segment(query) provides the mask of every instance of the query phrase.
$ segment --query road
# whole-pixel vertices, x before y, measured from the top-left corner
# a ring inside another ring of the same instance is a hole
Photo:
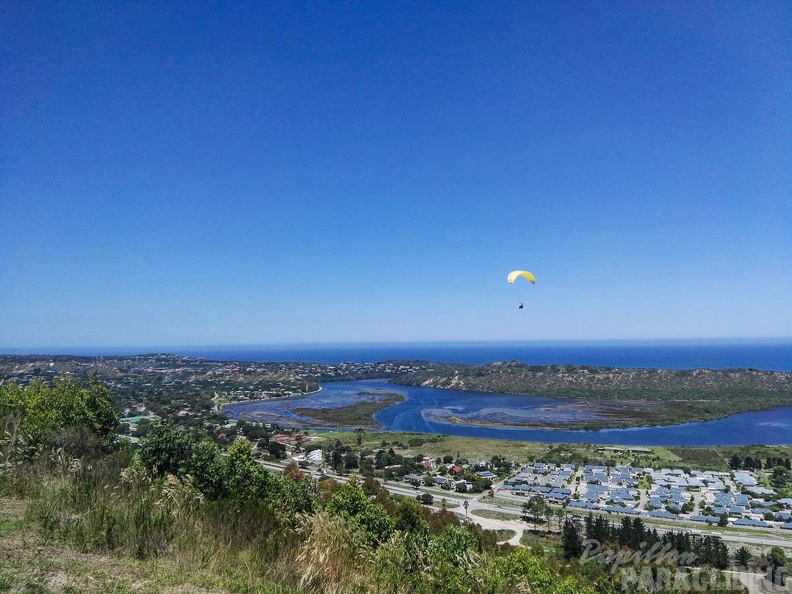
[[[462,519],[466,518],[488,530],[510,530],[515,532],[514,536],[506,542],[515,546],[519,546],[523,531],[527,528],[526,524],[519,519],[520,510],[510,510],[480,500],[481,495],[467,497],[458,493],[444,491],[433,487],[416,489],[402,482],[384,482],[380,480],[380,484],[390,492],[412,498],[422,492],[430,493],[434,498],[433,508],[440,509],[444,499],[448,508],[452,510]],[[300,469],[316,479],[326,476],[340,482],[346,482],[352,478],[361,479],[356,475],[340,475],[323,473],[316,468]],[[515,520],[503,520],[480,517],[472,513],[477,510],[486,510],[504,513],[512,512],[515,516]],[[283,472],[285,464],[265,461],[259,461],[266,469],[278,472]],[[464,503],[468,505],[467,510]]]
[[[521,505],[527,500],[523,497],[503,495],[499,494],[499,499],[513,500],[515,505],[501,505],[487,501],[488,497],[481,494],[466,495],[442,490],[435,487],[422,487],[418,490],[404,483],[391,481],[385,482],[379,481],[389,492],[413,498],[420,492],[430,493],[434,498],[435,502],[432,507],[440,509],[442,499],[461,518],[467,518],[486,529],[493,530],[512,530],[517,534],[507,541],[516,546],[520,544],[520,539],[528,526],[521,518]],[[642,516],[643,523],[662,532],[686,530],[694,533],[720,536],[724,541],[752,546],[764,550],[775,545],[792,552],[792,535],[776,534],[766,529],[756,528],[745,528],[737,532],[728,530],[720,532],[713,527],[703,531],[703,525],[677,520],[665,524]],[[359,479],[358,475],[347,475],[343,476],[322,474],[317,468],[301,469],[317,479],[323,476],[328,476],[340,482],[345,482],[354,476]],[[482,510],[515,515],[514,520],[484,518],[473,513]],[[263,466],[277,472],[282,472],[286,464],[260,461]],[[621,518],[621,516],[594,511],[612,517]],[[466,501],[468,505],[466,511],[464,505]]]

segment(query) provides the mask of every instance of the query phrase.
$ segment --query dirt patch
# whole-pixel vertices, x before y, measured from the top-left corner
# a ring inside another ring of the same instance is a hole
[[[25,512],[27,507],[27,503],[26,501],[13,498],[6,498],[0,497],[0,520],[15,520],[24,518]]]

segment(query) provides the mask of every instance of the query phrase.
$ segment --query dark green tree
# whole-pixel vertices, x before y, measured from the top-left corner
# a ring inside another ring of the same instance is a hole
[[[735,562],[738,566],[743,567],[747,567],[749,562],[752,558],[752,555],[748,549],[744,546],[743,546],[735,551]]]
[[[781,568],[787,564],[788,560],[784,551],[780,546],[773,546],[770,550],[767,557],[770,564],[770,572],[769,579],[771,583],[783,586],[785,582]]]
[[[771,485],[777,489],[783,489],[792,479],[792,472],[782,465],[778,465],[772,469],[771,478]]]
[[[583,552],[582,538],[578,527],[572,518],[567,518],[564,522],[562,530],[562,544],[564,552],[564,557],[567,559],[579,558]]]

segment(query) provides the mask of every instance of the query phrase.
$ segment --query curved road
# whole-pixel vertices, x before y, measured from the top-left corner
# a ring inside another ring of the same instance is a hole
[[[461,518],[467,518],[486,529],[493,530],[511,530],[517,533],[506,542],[518,547],[524,531],[529,527],[521,519],[520,509],[504,507],[485,501],[486,496],[479,494],[468,497],[458,493],[444,491],[435,487],[422,487],[418,490],[400,482],[380,482],[380,484],[391,492],[414,498],[419,492],[428,492],[435,498],[435,502],[431,507],[440,509],[439,501],[444,498],[448,506]],[[706,533],[720,536],[724,541],[760,547],[778,546],[792,551],[792,535],[777,535],[764,529],[744,529],[737,533],[728,531],[718,532],[700,530],[703,526],[677,521],[674,525],[657,523],[648,518],[642,518],[646,525],[656,529],[661,532],[675,530],[689,530],[695,533]],[[515,515],[515,520],[507,520],[484,518],[471,512],[482,510]],[[259,461],[264,467],[277,472],[282,472],[286,464]],[[358,475],[327,475],[335,480],[345,482],[354,476],[359,479]],[[316,478],[323,476],[317,469],[300,469]],[[515,498],[515,503],[521,504],[524,498]],[[463,508],[466,501],[468,505],[467,511]]]

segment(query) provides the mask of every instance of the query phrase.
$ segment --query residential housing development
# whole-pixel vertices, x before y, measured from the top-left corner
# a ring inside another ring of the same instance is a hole
[[[536,462],[526,466],[498,487],[498,495],[529,498],[539,495],[549,503],[564,505],[569,509],[600,511],[649,518],[676,519],[713,524],[759,527],[792,530],[792,498],[778,498],[775,490],[760,486],[755,473],[747,471],[725,472],[625,466],[612,467],[589,465],[578,467],[572,464],[557,465]]]

